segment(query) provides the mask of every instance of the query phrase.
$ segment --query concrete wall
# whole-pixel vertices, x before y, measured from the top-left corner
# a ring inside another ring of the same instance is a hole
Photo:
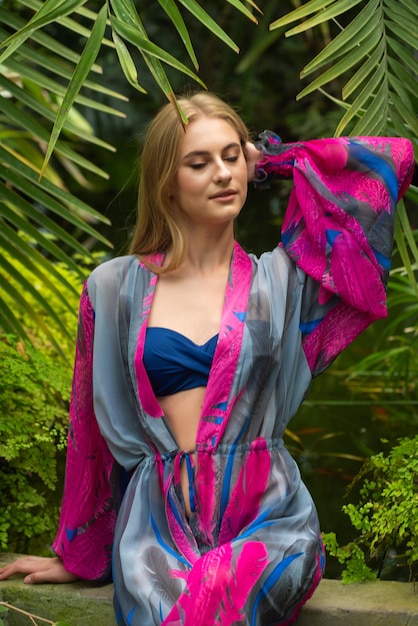
[[[418,626],[418,585],[393,582],[370,582],[343,586],[340,581],[324,579],[314,595],[303,608],[297,621],[297,626]],[[6,602],[31,613],[52,621],[65,620],[71,626],[115,626],[112,603],[113,585],[98,587],[81,582],[63,585],[25,585],[20,577],[16,577],[12,580],[0,582],[0,602]],[[6,626],[30,626],[31,623],[27,616],[10,610],[3,619]],[[14,556],[2,554],[0,558],[0,565],[12,561]]]

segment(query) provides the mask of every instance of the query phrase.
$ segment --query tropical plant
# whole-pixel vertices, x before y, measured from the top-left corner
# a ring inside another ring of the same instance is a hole
[[[386,448],[386,454],[366,451],[367,459],[352,481],[347,493],[352,501],[341,508],[348,517],[354,529],[351,533],[346,531],[342,546],[334,531],[323,533],[328,555],[345,567],[341,573],[344,582],[355,582],[380,577],[401,580],[411,579],[416,575],[418,562],[418,490],[418,438],[409,438],[410,433],[415,432],[418,421],[418,298],[404,268],[399,267],[392,271],[388,300],[390,320],[380,327],[373,340],[375,348],[365,357],[357,360],[347,369],[341,368],[339,373],[349,394],[348,398],[334,400],[329,403],[340,410],[353,410],[354,406],[350,404],[350,397],[356,399],[356,406],[368,407],[369,413],[378,417],[379,425],[373,427],[373,436],[380,431],[380,439],[373,444]],[[397,445],[387,452],[388,437],[399,438]],[[364,446],[358,431],[355,446]],[[317,403],[326,406],[323,396]],[[371,429],[364,423],[364,432]],[[348,430],[354,431],[351,422]],[[331,568],[336,566],[331,559]],[[416,239],[418,231],[414,231]]]
[[[16,306],[27,308],[25,293],[32,292],[53,317],[54,313],[39,289],[35,294],[31,284],[8,265],[3,250],[18,258],[46,285],[54,272],[54,261],[59,260],[78,271],[72,257],[74,251],[86,251],[88,237],[107,242],[94,225],[106,218],[69,192],[64,179],[74,178],[83,186],[91,185],[90,176],[108,176],[88,158],[88,145],[113,150],[110,145],[95,136],[92,128],[77,107],[113,115],[124,115],[119,110],[103,103],[100,96],[123,100],[122,94],[103,86],[100,77],[103,68],[96,62],[102,45],[114,51],[130,87],[141,94],[145,91],[140,73],[145,68],[168,98],[175,101],[167,68],[172,68],[203,86],[205,77],[198,74],[198,61],[190,35],[190,24],[199,24],[233,50],[238,51],[238,46],[210,15],[212,8],[207,2],[204,9],[194,0],[160,0],[154,3],[178,33],[187,57],[185,63],[180,48],[175,56],[156,43],[149,34],[142,16],[150,3],[127,0],[103,0],[93,11],[85,0],[9,0],[0,6],[1,53],[0,58],[0,131],[3,139],[0,149],[1,197],[0,291],[12,294]],[[417,100],[416,84],[417,8],[413,0],[310,0],[271,23],[271,35],[246,52],[237,71],[253,66],[277,39],[275,31],[281,33],[288,24],[301,21],[285,35],[308,34],[318,25],[328,43],[302,71],[302,79],[316,72],[316,78],[298,94],[302,97],[318,90],[343,112],[335,134],[345,131],[364,134],[393,132],[415,138],[417,134],[416,108]],[[416,247],[411,246],[410,228],[403,205],[397,243],[404,251],[403,261],[412,282],[411,259],[418,259]],[[11,308],[0,298],[0,324],[8,332],[24,333]],[[253,1],[227,0],[224,5],[255,22],[260,12]],[[59,295],[65,305],[70,287],[63,278]],[[32,244],[23,241],[19,233],[29,234]],[[343,77],[346,81],[340,97],[337,92]],[[78,52],[80,40],[87,40],[83,50]],[[144,65],[138,70],[138,57]]]
[[[364,356],[364,350],[354,358],[346,358],[344,354],[332,368],[333,377],[339,381],[341,398],[326,400],[321,392],[315,397],[315,391],[306,403],[309,407],[330,406],[341,409],[350,405],[355,397],[355,405],[384,410],[385,420],[392,431],[409,429],[407,433],[399,432],[399,436],[409,433],[412,426],[418,422],[418,300],[414,284],[409,278],[405,267],[398,266],[391,271],[388,294],[388,302],[389,318],[372,327],[368,344],[373,348],[365,350],[368,355]],[[411,270],[418,276],[418,265],[414,265]],[[411,235],[418,240],[418,230],[414,230]],[[364,334],[358,342],[363,345],[365,340]]]
[[[392,407],[396,407],[401,414],[396,417],[410,423],[417,418],[418,392],[418,299],[404,270],[399,268],[392,272],[388,301],[391,314],[390,319],[380,334],[375,350],[370,354],[353,365],[345,382],[355,396],[364,395]]]
[[[368,579],[375,579],[381,572],[390,550],[397,550],[397,566],[405,565],[409,571],[406,578],[412,580],[416,572],[418,563],[418,435],[413,438],[404,438],[395,445],[386,456],[382,452],[373,456],[367,460],[351,485],[351,489],[359,485],[358,502],[345,505],[343,509],[358,532],[357,538],[344,546],[338,545],[335,533],[326,533],[325,544],[330,554],[337,557],[340,562],[346,566],[343,575],[343,582],[356,582]],[[370,566],[371,560],[375,564],[373,570]]]
[[[55,489],[58,478],[57,471],[57,458],[65,453],[68,416],[68,405],[71,382],[70,370],[61,363],[57,365],[56,359],[29,345],[25,346],[14,337],[5,335],[0,342],[1,399],[0,404],[2,418],[0,426],[0,465],[2,479],[0,489],[0,548],[23,553],[27,548],[30,539],[42,537],[51,537],[57,525],[59,506],[59,497],[52,503],[51,494]]]
[[[132,0],[115,0],[104,2],[98,12],[87,9],[85,0],[24,0],[1,4],[0,10],[0,30],[3,52],[0,57],[0,99],[2,144],[0,148],[0,163],[2,207],[0,211],[1,263],[0,290],[12,294],[17,307],[28,308],[24,293],[31,293],[57,322],[62,323],[40,291],[35,292],[30,281],[15,272],[8,262],[3,251],[21,260],[43,284],[51,286],[49,275],[59,276],[54,267],[54,261],[60,261],[77,271],[77,265],[71,257],[74,252],[85,252],[82,239],[88,236],[107,242],[93,226],[92,222],[105,221],[102,215],[70,193],[58,172],[64,169],[82,184],[90,184],[83,171],[101,176],[108,176],[83,154],[89,143],[111,150],[111,146],[94,136],[92,128],[73,106],[78,105],[114,115],[122,115],[119,111],[100,102],[93,94],[105,94],[114,98],[124,98],[119,94],[102,86],[98,78],[87,78],[102,73],[102,68],[95,63],[101,45],[110,46],[116,50],[122,70],[131,86],[141,92],[145,91],[138,81],[137,72],[128,45],[138,48],[151,74],[168,98],[172,99],[172,89],[162,64],[166,63],[185,73],[202,85],[202,81],[194,72],[150,40]],[[183,20],[175,2],[160,2],[178,32],[195,66],[197,61]],[[188,0],[183,4],[194,16],[231,47],[238,48],[227,35],[194,0]],[[1,298],[0,303],[0,324],[6,331],[24,335],[24,331],[13,311]],[[65,31],[64,40],[70,32],[73,39],[85,38],[87,42],[81,54],[62,43],[57,31],[53,37],[48,31],[53,26]],[[71,287],[61,275],[61,286],[57,294],[67,306]],[[230,0],[233,6],[255,21],[252,12],[237,0]],[[112,34],[112,42],[105,36],[108,23]],[[30,237],[33,243],[27,243],[20,233]],[[54,168],[49,166],[53,152],[55,157]]]
[[[28,302],[35,315],[17,311],[18,321],[32,341],[26,343],[12,335],[3,335],[0,342],[0,468],[1,473],[0,490],[0,549],[24,553],[30,544],[37,552],[40,548],[42,539],[45,546],[56,530],[61,493],[55,494],[56,484],[62,482],[67,434],[69,400],[71,388],[71,370],[68,365],[73,359],[77,320],[56,296],[61,280],[53,276],[51,289],[44,289],[45,296],[59,316],[64,318],[64,324],[72,339],[53,318],[47,317],[45,321],[49,328],[49,333],[43,333],[38,323],[44,313],[37,299],[28,294]],[[72,311],[77,309],[78,295],[82,287],[79,272],[86,277],[88,270],[82,259],[78,259],[79,268],[77,273],[66,268],[64,264],[56,266],[56,270],[72,287],[75,293],[70,301]],[[14,258],[7,256],[7,262],[28,281],[31,272]],[[48,338],[52,334],[65,357],[65,361],[57,360],[55,347]],[[11,306],[11,296],[6,296],[6,305]]]
[[[414,0],[350,0],[311,0],[271,24],[271,29],[285,27],[297,20],[303,23],[285,32],[286,36],[298,35],[320,25],[335,26],[336,32],[324,49],[301,70],[301,79],[316,74],[315,78],[296,97],[302,98],[318,89],[344,111],[335,131],[337,136],[344,132],[353,135],[372,135],[395,134],[408,137],[415,143],[418,132],[418,121],[416,115],[418,100],[417,80],[418,64],[415,54],[418,42],[418,9]],[[412,270],[412,264],[418,262],[418,251],[408,220],[404,204],[400,203],[398,210],[399,217],[396,240],[410,279],[418,296],[418,286]],[[335,80],[338,85],[346,81],[341,90],[341,98],[335,95]],[[337,22],[337,18],[344,15],[345,24]],[[407,254],[406,241],[410,247],[411,257]],[[358,13],[352,13],[353,7],[358,7]],[[324,85],[330,86],[327,92]]]
[[[342,88],[342,99],[337,102],[346,111],[336,129],[336,136],[348,128],[353,135],[370,134],[381,134],[392,128],[412,139],[418,134],[418,122],[415,115],[417,95],[416,84],[414,78],[417,74],[418,66],[414,52],[417,44],[417,5],[411,0],[369,0],[365,2],[361,0],[311,0],[271,24],[271,29],[287,26],[293,22],[303,20],[301,24],[286,32],[286,37],[299,34],[324,23],[337,25],[337,34],[316,57],[305,66],[300,74],[302,79],[317,73],[316,78],[300,92],[298,97],[302,98],[316,89],[322,90],[324,94],[333,99],[333,93],[323,90],[323,86],[343,77],[347,81]],[[360,9],[346,21],[345,27],[337,22],[337,18],[356,6]]]

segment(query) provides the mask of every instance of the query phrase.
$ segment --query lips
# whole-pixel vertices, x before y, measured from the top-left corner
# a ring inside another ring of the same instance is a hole
[[[227,199],[232,197],[236,195],[238,193],[233,189],[227,189],[219,192],[211,196],[210,195],[210,199]]]

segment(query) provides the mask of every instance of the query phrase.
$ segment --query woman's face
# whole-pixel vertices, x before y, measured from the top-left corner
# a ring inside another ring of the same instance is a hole
[[[246,161],[241,146],[239,136],[233,127],[223,119],[204,117],[199,117],[187,126],[180,150],[179,164],[171,198],[186,225],[214,226],[232,222],[238,215],[246,199],[248,178]]]

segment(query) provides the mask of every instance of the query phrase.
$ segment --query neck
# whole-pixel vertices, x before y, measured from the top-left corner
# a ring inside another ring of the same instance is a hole
[[[231,228],[224,230],[209,231],[205,229],[188,234],[186,239],[187,249],[187,255],[184,262],[178,271],[185,272],[189,271],[203,273],[211,272],[226,266],[229,267],[234,246],[233,226]],[[169,260],[169,252],[166,259]]]

